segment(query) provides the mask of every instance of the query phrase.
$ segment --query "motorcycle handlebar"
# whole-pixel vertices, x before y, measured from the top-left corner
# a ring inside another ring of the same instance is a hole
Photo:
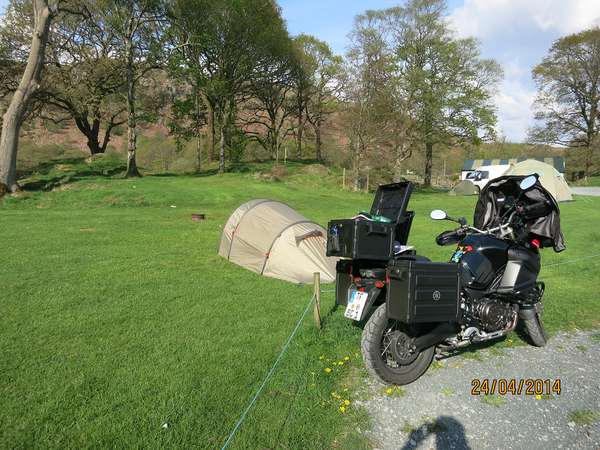
[[[545,201],[543,200],[532,204],[519,207],[518,205],[514,205],[511,209],[515,208],[506,222],[499,226],[482,230],[475,227],[464,224],[453,232],[457,234],[452,238],[463,237],[469,230],[479,234],[493,234],[501,231],[501,238],[513,232],[511,227],[514,223],[515,215],[518,215],[524,219],[531,219],[545,216],[550,205]],[[449,241],[450,232],[446,232],[438,236],[438,244],[441,245],[440,240]]]

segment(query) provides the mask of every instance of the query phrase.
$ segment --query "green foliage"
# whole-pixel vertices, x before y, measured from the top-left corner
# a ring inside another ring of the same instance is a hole
[[[355,171],[367,161],[372,164],[394,166],[394,177],[399,179],[402,162],[412,156],[413,150],[424,148],[425,183],[429,184],[431,180],[434,146],[440,144],[446,146],[459,143],[477,143],[493,138],[496,120],[492,98],[493,90],[502,75],[497,62],[481,58],[478,43],[472,39],[457,39],[446,23],[444,0],[411,0],[405,6],[369,12],[357,17],[351,37],[352,45],[347,56],[345,92],[349,103],[347,125],[349,129]]]
[[[102,17],[94,7],[95,3],[87,0],[78,0],[69,5],[69,13],[60,13],[54,20],[50,32],[45,71],[40,88],[35,96],[35,101],[31,109],[34,114],[60,123],[72,120],[77,127],[87,138],[89,150],[92,154],[105,152],[110,139],[112,129],[122,123],[124,107],[121,97],[125,83],[125,67],[122,60],[117,58],[118,42],[113,34],[108,31]],[[31,3],[27,1],[12,0],[0,28],[0,39],[10,50],[10,67],[18,68],[26,62],[32,33],[30,11]]]
[[[292,39],[297,54],[298,66],[294,79],[295,113],[298,120],[296,133],[301,133],[301,129],[307,121],[314,129],[317,138],[316,147],[316,159],[322,159],[320,138],[321,130],[327,117],[338,109],[338,99],[341,93],[341,85],[343,61],[341,57],[334,55],[328,44],[309,35],[301,34]]]
[[[425,172],[426,184],[431,173],[432,148],[436,144],[445,144],[456,140],[476,143],[493,137],[496,120],[492,96],[494,87],[501,77],[501,68],[494,60],[481,59],[478,41],[471,39],[457,39],[449,28],[444,17],[446,2],[442,0],[410,0],[405,7],[386,10],[385,14],[394,25],[394,47],[399,68],[405,81],[408,95],[412,100],[411,109],[414,115],[417,135],[426,148]]]
[[[598,162],[600,143],[600,126],[598,122],[598,113],[600,105],[600,29],[598,27],[560,38],[552,45],[547,56],[533,70],[532,74],[538,88],[538,93],[535,103],[535,117],[540,123],[530,131],[530,140],[534,141],[568,146],[577,149],[581,161],[578,165],[584,169],[586,175],[590,175],[594,169],[598,170]]]
[[[169,65],[171,73],[195,89],[194,93],[201,93],[205,105],[214,121],[217,133],[221,132],[228,145],[232,140],[225,134],[232,130],[237,117],[238,102],[261,93],[274,91],[257,90],[257,84],[268,89],[277,89],[281,85],[271,78],[279,73],[278,63],[284,59],[290,41],[278,8],[274,3],[260,0],[226,0],[217,2],[206,0],[179,0],[174,2],[172,14],[175,18],[169,33],[171,44],[176,50],[173,54]],[[259,126],[265,123],[272,125],[266,131],[273,131],[272,117],[268,117],[270,122],[260,121]],[[224,155],[221,155],[220,170],[224,170]],[[234,148],[233,155],[240,153]]]

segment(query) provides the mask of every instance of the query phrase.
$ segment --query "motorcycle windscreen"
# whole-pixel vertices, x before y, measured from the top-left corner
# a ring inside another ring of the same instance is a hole
[[[523,193],[519,199],[521,192],[519,185],[524,176],[504,176],[490,181],[486,187],[481,191],[475,210],[474,219],[474,226],[481,229],[499,226],[504,219],[503,215],[514,203],[518,197],[520,202],[531,205],[535,204],[543,200],[548,202],[552,206],[547,214],[527,221],[526,226],[528,232],[543,238],[542,246],[552,246],[556,252],[564,251],[565,243],[560,224],[560,211],[557,203],[553,196],[540,184],[539,180],[533,188]]]

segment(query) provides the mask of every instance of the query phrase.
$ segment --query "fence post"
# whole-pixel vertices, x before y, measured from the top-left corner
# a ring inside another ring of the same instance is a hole
[[[314,295],[315,299],[314,308],[314,318],[317,328],[321,329],[321,320],[320,297],[321,293],[320,286],[320,273],[316,271],[313,275],[314,279]]]
[[[346,186],[346,168],[343,168],[342,183],[343,190],[345,190]]]

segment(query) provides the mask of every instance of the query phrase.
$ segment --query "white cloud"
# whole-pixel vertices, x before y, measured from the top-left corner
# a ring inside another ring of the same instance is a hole
[[[472,36],[483,38],[490,35],[509,32],[517,27],[527,25],[542,31],[555,30],[561,34],[573,33],[594,25],[600,24],[600,1],[594,0],[465,0],[463,5],[455,9],[450,16],[450,21],[461,36]]]
[[[461,37],[476,37],[482,42],[483,56],[495,58],[504,68],[504,79],[495,98],[498,111],[499,129],[504,136],[513,141],[521,141],[526,138],[527,130],[533,123],[531,107],[536,91],[530,76],[532,67],[541,61],[554,40],[564,35],[578,32],[584,29],[600,24],[600,0],[464,0],[463,4],[452,11],[449,17],[450,24]]]
[[[520,141],[525,139],[527,135],[527,131],[533,120],[531,106],[536,94],[535,90],[530,89],[517,79],[505,79],[501,84],[499,91],[494,98],[495,103],[498,109],[498,113],[499,130],[500,134],[512,141]]]

